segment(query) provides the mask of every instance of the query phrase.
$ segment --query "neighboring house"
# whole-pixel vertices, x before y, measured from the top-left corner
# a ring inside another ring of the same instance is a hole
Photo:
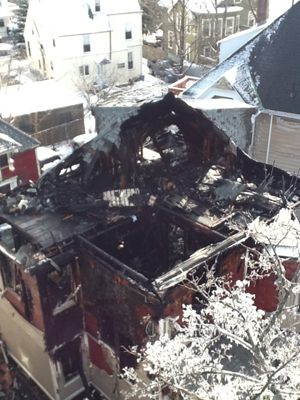
[[[227,7],[234,6],[239,6],[243,8],[239,14],[239,16],[238,21],[240,30],[244,30],[252,27],[256,25],[257,19],[257,9],[258,3],[262,0],[225,0],[220,4],[227,4]]]
[[[229,138],[198,109],[168,93],[163,100],[152,102],[130,110],[95,138],[43,175],[33,188],[31,184],[8,197],[0,198],[1,222],[0,228],[7,233],[0,238],[0,312],[0,333],[10,355],[53,400],[70,400],[85,389],[88,397],[89,385],[97,388],[109,399],[120,400],[124,398],[123,390],[130,390],[130,383],[118,375],[124,366],[137,367],[137,360],[125,350],[132,345],[141,345],[163,334],[171,334],[175,323],[182,323],[182,304],[199,305],[194,291],[186,280],[190,277],[203,277],[207,268],[212,267],[224,274],[229,267],[236,277],[242,270],[246,274],[245,249],[253,249],[256,255],[264,241],[252,234],[247,221],[259,220],[271,224],[287,202],[292,210],[298,204],[293,192],[282,193],[282,184],[287,190],[294,181],[288,174],[277,168],[254,161],[233,144]],[[258,284],[263,288],[264,302],[259,297],[257,305],[271,312],[277,299],[264,290],[275,283],[263,281]],[[292,271],[297,264],[298,256],[287,252]],[[18,211],[25,203],[28,207],[21,216]],[[138,375],[143,379],[152,379],[144,376],[141,369]],[[295,319],[299,320],[299,313],[295,307]]]
[[[3,87],[0,91],[1,112],[2,118],[16,127],[34,137],[41,142],[42,145],[48,145],[70,139],[85,132],[84,119],[83,102],[81,98],[73,93],[63,88],[53,80],[44,80],[46,81],[30,82],[21,85],[14,85]]]
[[[35,149],[39,146],[39,142],[13,126],[0,119],[0,192],[2,193],[12,189],[31,180],[36,181],[39,176],[39,167],[36,155]]]
[[[127,83],[129,79],[140,77],[142,70],[142,29],[141,12],[138,0],[121,1],[99,0],[45,0],[41,2],[37,0],[30,0],[25,29],[25,36],[28,58],[32,69],[39,71],[43,76],[54,79],[74,90],[94,91],[94,87],[101,88],[117,83]]]
[[[163,10],[163,23],[162,28],[164,33],[163,38],[163,48],[167,50],[170,56],[184,54],[185,59],[198,63],[217,61],[218,55],[217,42],[224,37],[231,35],[240,30],[240,17],[243,7],[238,4],[236,5],[232,4],[224,6],[218,0],[218,6],[214,7],[211,1],[200,2],[194,1],[180,1],[172,2],[169,0],[161,0],[160,4]]]
[[[10,3],[7,1],[9,0],[1,0],[0,3],[0,38],[8,36],[7,28],[9,25],[11,17],[13,17],[13,14],[11,10]]]
[[[298,124],[300,109],[300,86],[299,82],[300,58],[300,47],[297,39],[300,33],[300,28],[298,23],[300,16],[300,3],[296,3],[290,10],[267,26],[253,38],[233,53],[201,79],[183,93],[183,97],[201,98],[212,99],[216,97],[237,98],[247,103],[258,107],[265,114],[273,115],[271,124],[269,117],[263,119],[264,128],[257,122],[254,127],[252,145],[249,150],[259,161],[278,164],[289,172],[297,173],[299,169],[298,161],[300,154],[297,147],[297,142],[295,134]],[[281,128],[273,136],[273,131],[279,123]],[[261,121],[263,114],[256,121]],[[261,146],[262,141],[267,145]],[[291,143],[290,148],[282,146],[287,146]],[[282,118],[284,123],[279,122]]]

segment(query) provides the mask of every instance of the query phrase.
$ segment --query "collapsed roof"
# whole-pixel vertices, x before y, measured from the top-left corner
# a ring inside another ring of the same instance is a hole
[[[221,252],[245,240],[249,223],[259,216],[263,220],[270,220],[284,207],[297,207],[300,194],[300,188],[296,178],[277,168],[254,161],[236,147],[232,141],[201,112],[169,93],[163,100],[146,104],[130,113],[130,117],[121,119],[43,175],[37,183],[17,188],[1,199],[2,220],[9,224],[39,251],[48,257],[58,254],[78,236],[82,242],[91,246],[108,262],[112,262],[119,273],[153,290],[164,290],[184,279],[189,272]]]

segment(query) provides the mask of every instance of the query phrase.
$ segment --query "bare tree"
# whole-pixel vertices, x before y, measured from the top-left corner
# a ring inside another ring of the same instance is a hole
[[[175,323],[176,333],[174,337],[163,335],[153,342],[149,341],[141,352],[134,348],[141,366],[151,379],[145,383],[133,369],[125,369],[124,376],[135,381],[131,392],[126,394],[128,399],[133,396],[155,398],[160,392],[172,398],[204,400],[238,399],[259,400],[261,395],[270,400],[298,400],[300,395],[300,341],[298,316],[300,285],[300,223],[292,218],[290,210],[284,210],[271,224],[266,224],[258,219],[250,226],[247,234],[263,245],[263,250],[259,251],[254,248],[245,249],[244,279],[231,283],[228,277],[217,277],[213,267],[206,268],[206,281],[202,284],[200,276],[189,281],[189,287],[193,287],[199,299],[199,307],[185,306],[183,310],[184,319],[181,325]],[[260,279],[268,279],[274,275],[278,296],[277,307],[271,314],[257,308],[254,303],[255,296],[249,293],[249,284]],[[288,244],[294,263],[294,276],[288,279],[284,262],[291,257],[286,253],[285,258],[280,257],[280,249]]]

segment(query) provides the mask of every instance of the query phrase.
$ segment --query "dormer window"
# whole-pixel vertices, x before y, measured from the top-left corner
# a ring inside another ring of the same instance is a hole
[[[101,10],[100,4],[100,0],[95,0],[95,12],[100,12]]]

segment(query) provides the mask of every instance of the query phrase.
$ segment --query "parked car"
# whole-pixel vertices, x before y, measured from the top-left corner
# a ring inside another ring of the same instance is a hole
[[[175,61],[170,58],[163,58],[161,59],[147,60],[147,65],[149,69],[149,72],[153,75],[161,78],[167,83],[171,83],[175,82],[183,77],[183,76],[180,72],[180,68],[179,64],[175,63]]]

